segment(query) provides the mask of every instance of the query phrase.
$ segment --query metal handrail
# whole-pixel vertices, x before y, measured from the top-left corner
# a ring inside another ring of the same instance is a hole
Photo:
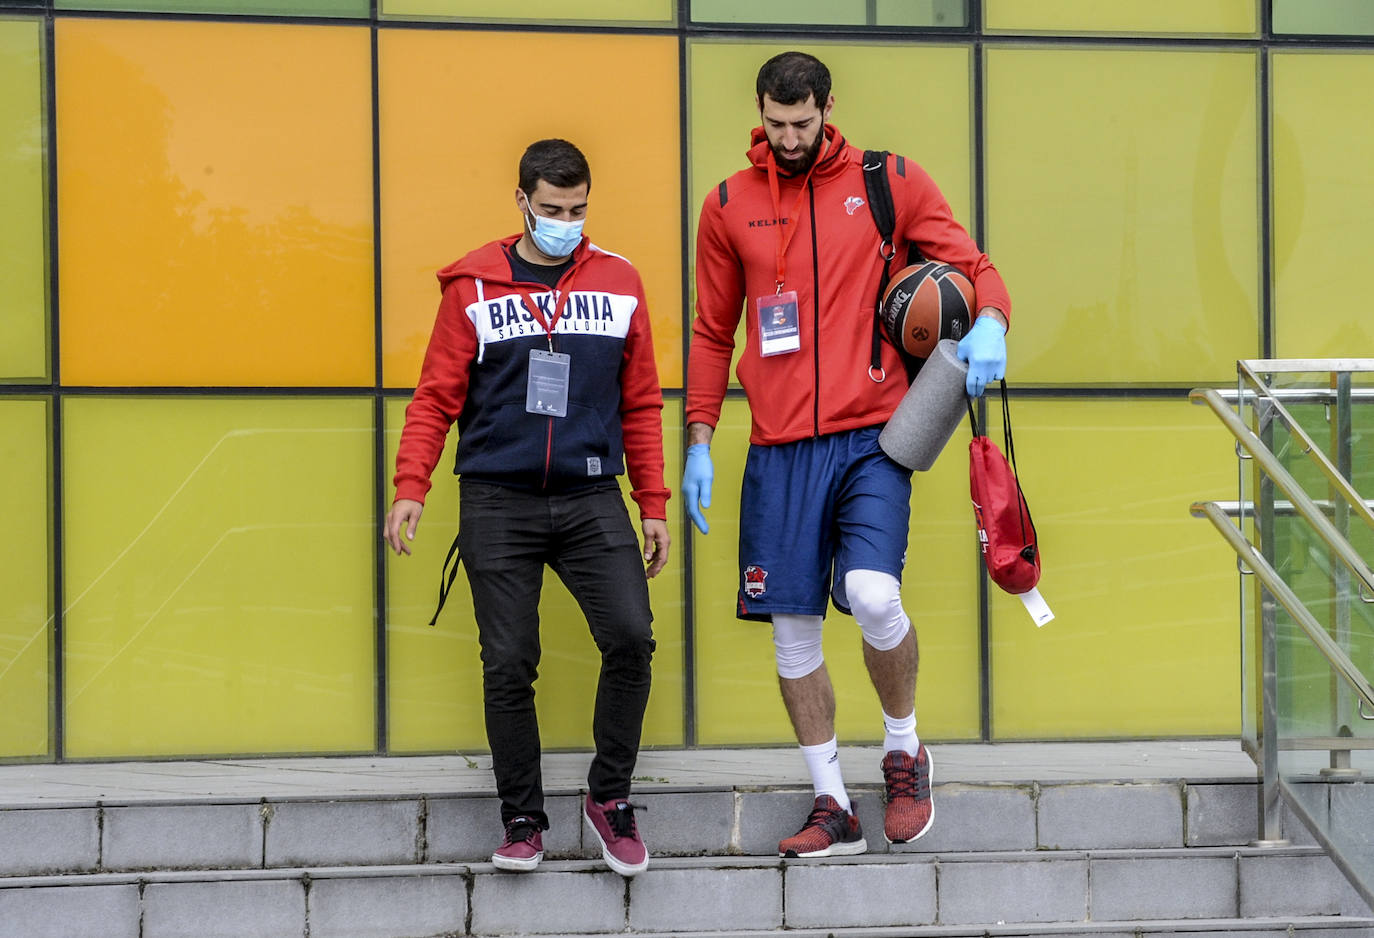
[[[1314,502],[1302,489],[1272,452],[1259,441],[1239,417],[1214,390],[1210,389],[1194,389],[1188,397],[1195,403],[1201,401],[1207,403],[1232,434],[1260,465],[1263,470],[1288,497],[1299,514],[1314,528],[1318,535],[1364,585],[1374,592],[1374,573],[1344,537],[1340,535]],[[1357,494],[1355,500],[1363,511],[1369,512]]]
[[[1334,669],[1361,699],[1361,708],[1366,702],[1374,710],[1374,689],[1358,668],[1330,636],[1297,596],[1273,568],[1231,522],[1222,508],[1216,502],[1196,502],[1189,509],[1194,517],[1204,517],[1210,520],[1245,563],[1252,569],[1272,595],[1280,602]]]
[[[1253,386],[1257,395],[1268,402],[1282,419],[1292,433],[1302,441],[1305,453],[1314,461],[1332,487],[1351,507],[1370,529],[1374,531],[1374,513],[1347,480],[1272,392],[1263,384],[1247,362],[1239,361],[1238,368],[1240,375]]]

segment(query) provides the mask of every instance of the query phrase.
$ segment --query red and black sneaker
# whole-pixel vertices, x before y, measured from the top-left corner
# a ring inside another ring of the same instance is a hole
[[[584,816],[601,845],[603,858],[613,871],[625,877],[631,877],[648,868],[649,855],[637,827],[634,813],[637,808],[644,810],[641,806],[632,805],[627,799],[614,799],[604,802],[596,802],[589,793],[584,800]]]
[[[506,823],[503,844],[492,854],[492,863],[499,869],[510,871],[525,872],[534,870],[543,858],[542,839],[542,828],[536,820],[527,816],[517,816]]]
[[[926,746],[921,744],[915,757],[902,750],[896,750],[886,753],[881,765],[885,783],[885,807],[884,833],[890,844],[904,843],[916,840],[925,834],[933,824],[932,773],[932,762]]]
[[[815,799],[812,811],[798,833],[781,841],[779,845],[779,855],[788,858],[803,858],[861,854],[868,850],[857,815],[842,809],[835,798],[829,795],[821,795]]]

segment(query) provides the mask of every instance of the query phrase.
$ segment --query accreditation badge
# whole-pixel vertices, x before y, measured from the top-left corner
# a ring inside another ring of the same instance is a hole
[[[798,301],[796,291],[788,291],[757,298],[758,329],[761,356],[766,357],[798,351],[800,347]]]
[[[529,359],[526,405],[527,412],[553,417],[566,417],[569,393],[570,355],[537,349],[531,349]]]

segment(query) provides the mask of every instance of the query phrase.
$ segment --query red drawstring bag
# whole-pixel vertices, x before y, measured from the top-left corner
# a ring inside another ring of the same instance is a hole
[[[970,490],[982,553],[990,578],[1008,594],[1023,594],[1034,588],[1039,581],[1041,568],[1035,530],[1028,505],[1020,487],[1016,471],[1006,386],[1004,379],[1001,383],[1004,441],[1011,463],[988,437],[980,434],[971,401],[969,411],[973,432],[970,448]]]

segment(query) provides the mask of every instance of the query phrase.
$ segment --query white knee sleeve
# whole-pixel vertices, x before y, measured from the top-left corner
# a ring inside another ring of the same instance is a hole
[[[786,614],[774,614],[772,619],[777,669],[781,677],[795,679],[807,676],[823,665],[822,640],[822,618],[817,616]]]
[[[899,581],[888,573],[869,570],[851,570],[845,574],[844,586],[850,608],[863,633],[864,642],[879,651],[888,651],[900,644],[910,629],[910,620],[902,608]]]

